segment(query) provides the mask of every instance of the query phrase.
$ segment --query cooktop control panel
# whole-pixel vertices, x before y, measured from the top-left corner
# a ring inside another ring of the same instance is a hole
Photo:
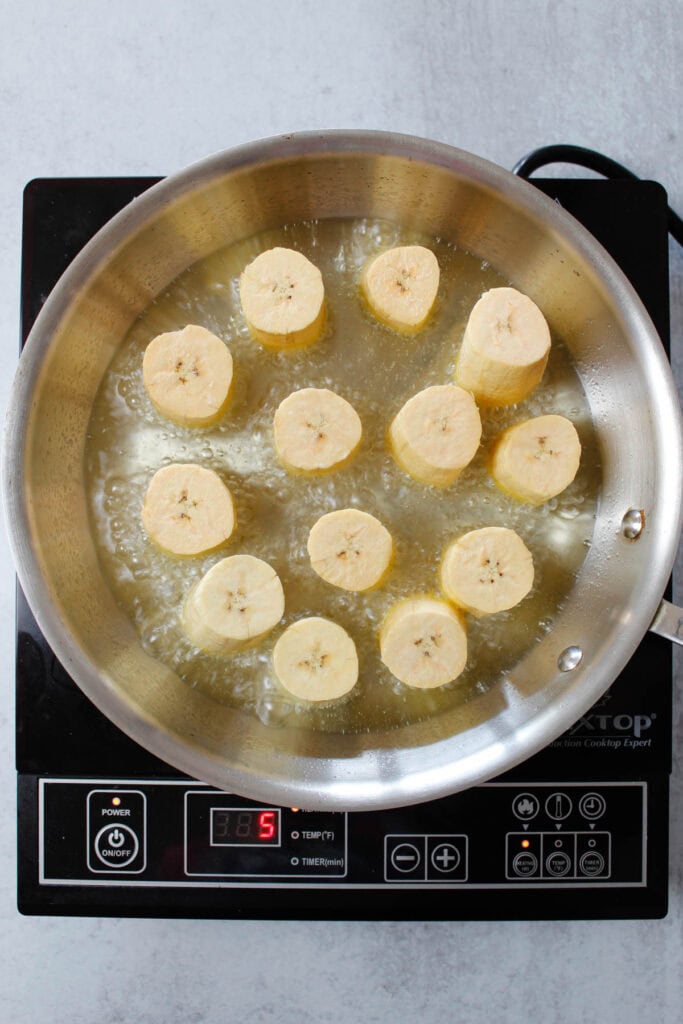
[[[38,778],[38,881],[45,886],[207,887],[446,888],[638,887],[647,884],[647,782],[578,783],[552,782],[523,784],[495,782],[424,805],[370,813],[316,812],[257,803],[184,780],[116,781]]]

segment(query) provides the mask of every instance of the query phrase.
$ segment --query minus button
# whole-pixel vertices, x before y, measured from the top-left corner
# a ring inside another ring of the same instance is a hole
[[[405,873],[414,871],[420,865],[421,857],[421,851],[415,846],[408,843],[404,843],[392,849],[391,858],[391,863],[393,868],[398,871]]]

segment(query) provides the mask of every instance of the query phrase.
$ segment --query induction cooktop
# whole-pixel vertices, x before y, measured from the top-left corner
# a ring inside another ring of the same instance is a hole
[[[672,654],[669,642],[649,633],[620,677],[594,708],[546,749],[506,775],[471,790],[425,804],[373,813],[324,813],[261,805],[187,778],[142,749],[107,720],[78,689],[50,649],[18,587],[17,632],[18,904],[25,914],[356,919],[502,919],[662,917],[667,911],[668,801],[672,730]],[[617,260],[640,294],[665,344],[669,336],[667,195],[657,182],[547,179],[532,182],[584,223]],[[86,178],[32,180],[24,194],[22,289],[22,341],[59,275],[97,229],[158,178]]]

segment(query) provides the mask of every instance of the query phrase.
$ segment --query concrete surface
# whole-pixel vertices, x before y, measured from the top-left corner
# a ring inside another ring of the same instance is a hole
[[[532,147],[556,141],[594,146],[667,186],[673,204],[683,211],[681,144],[681,4],[656,0],[647,6],[629,0],[498,0],[242,2],[48,2],[0,0],[0,129],[3,157],[0,192],[0,404],[4,408],[15,364],[18,333],[21,190],[33,176],[164,174],[240,142],[293,130],[344,127],[383,128],[450,142],[509,167]],[[23,919],[16,913],[13,736],[13,571],[3,534],[0,540],[0,662],[5,696],[0,705],[0,773],[4,795],[0,833],[0,1017],[8,1022],[92,1021],[182,1024],[240,1020],[289,1022],[459,1021],[679,1021],[683,997],[683,778],[681,758],[680,658],[677,662],[676,764],[673,778],[671,912],[664,922],[480,923],[289,923]],[[674,362],[681,381],[683,305],[683,256],[671,245]]]

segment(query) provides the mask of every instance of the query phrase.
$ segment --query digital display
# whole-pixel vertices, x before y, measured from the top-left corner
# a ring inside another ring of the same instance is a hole
[[[267,845],[280,846],[279,824],[279,810],[255,808],[222,808],[212,807],[211,811],[210,842],[212,846]]]

